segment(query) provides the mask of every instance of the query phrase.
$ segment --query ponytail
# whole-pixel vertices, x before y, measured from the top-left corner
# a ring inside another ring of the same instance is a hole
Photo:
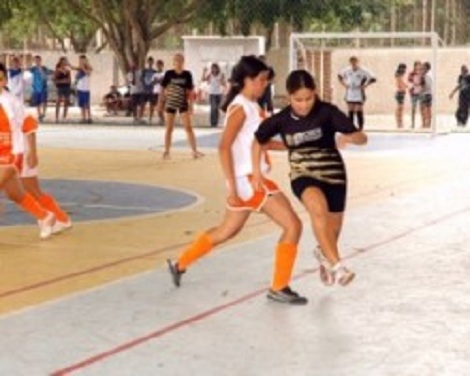
[[[251,55],[252,56],[243,56],[240,60],[234,67],[232,70],[230,79],[229,80],[230,85],[230,89],[221,107],[222,112],[226,112],[228,107],[237,95],[243,90],[246,77],[247,78],[254,78],[264,71],[269,71],[269,67],[265,63],[255,56]]]

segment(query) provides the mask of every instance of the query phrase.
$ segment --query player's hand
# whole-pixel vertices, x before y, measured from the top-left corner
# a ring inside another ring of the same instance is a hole
[[[27,163],[29,168],[36,168],[38,164],[38,159],[37,154],[33,153],[29,153],[27,156]]]
[[[347,135],[339,135],[336,140],[336,143],[337,149],[344,149],[346,148],[348,143],[349,143],[349,140]]]
[[[227,204],[232,207],[243,206],[244,202],[243,201],[238,195],[234,194],[229,194],[227,198]]]
[[[259,172],[254,172],[252,176],[251,183],[253,187],[254,191],[258,192],[263,190],[263,177],[261,173]]]

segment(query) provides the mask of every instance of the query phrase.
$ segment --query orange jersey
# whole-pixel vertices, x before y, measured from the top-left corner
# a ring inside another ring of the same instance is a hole
[[[15,155],[23,154],[25,150],[25,135],[32,132],[36,132],[37,128],[37,121],[31,116],[25,114],[24,105],[13,95],[7,91],[4,90],[0,95],[0,164],[12,164],[15,159]]]

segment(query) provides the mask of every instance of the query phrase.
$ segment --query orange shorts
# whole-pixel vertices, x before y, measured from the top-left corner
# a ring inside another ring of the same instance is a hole
[[[0,155],[0,167],[4,167],[11,166],[15,167],[18,171],[21,171],[22,160],[22,156],[15,155],[11,154],[7,155]]]
[[[280,192],[280,190],[276,183],[266,178],[263,178],[262,190],[256,191],[255,190],[252,184],[252,175],[245,176],[236,178],[236,186],[238,195],[242,201],[237,205],[231,205],[227,203],[227,209],[235,211],[260,211],[268,198],[268,197]]]

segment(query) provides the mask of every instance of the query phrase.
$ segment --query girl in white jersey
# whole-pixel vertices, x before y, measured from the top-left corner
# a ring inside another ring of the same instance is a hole
[[[230,82],[232,87],[221,110],[227,112],[224,131],[219,144],[219,155],[226,181],[227,195],[227,209],[223,221],[218,225],[204,232],[183,251],[176,262],[168,261],[169,269],[175,285],[179,288],[182,275],[190,265],[208,253],[215,246],[223,243],[236,235],[242,228],[253,211],[262,211],[282,228],[283,232],[276,249],[274,276],[268,295],[269,299],[280,302],[294,304],[307,304],[307,299],[290,289],[289,284],[297,253],[297,247],[301,232],[301,223],[284,194],[280,192],[275,183],[265,178],[259,188],[255,191],[252,181],[253,164],[252,153],[254,134],[262,119],[262,112],[256,101],[263,93],[268,81],[269,68],[255,56],[244,56],[234,68]],[[267,173],[269,167],[266,157],[260,168]],[[271,149],[280,145],[274,140]]]

